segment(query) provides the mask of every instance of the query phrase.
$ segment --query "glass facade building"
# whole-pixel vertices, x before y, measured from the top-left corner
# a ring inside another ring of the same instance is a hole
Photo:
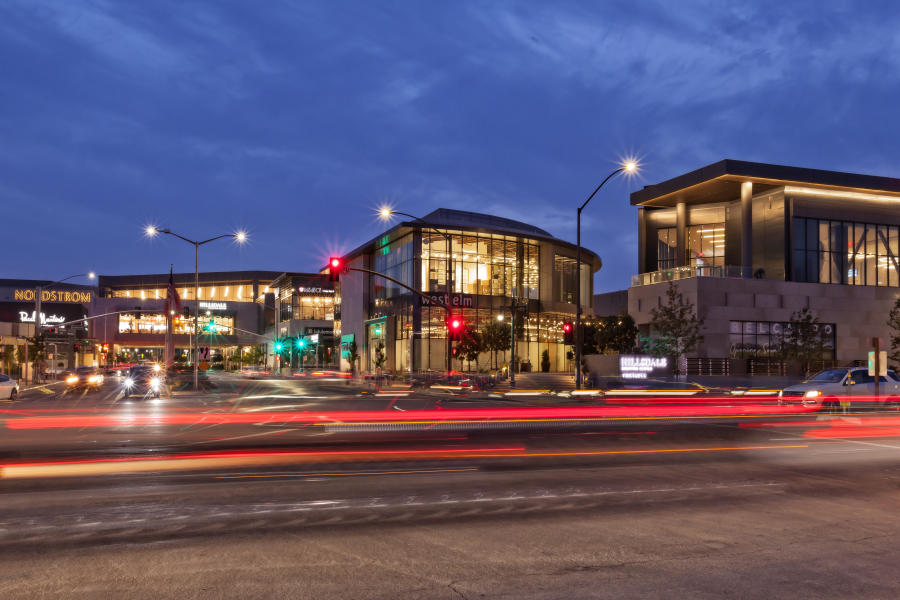
[[[552,371],[565,371],[570,367],[562,341],[562,323],[573,320],[577,282],[575,247],[534,226],[489,215],[442,209],[425,216],[423,222],[404,222],[347,255],[350,262],[386,275],[423,294],[424,298],[389,280],[371,275],[351,274],[343,278],[341,287],[342,309],[341,329],[346,345],[352,337],[362,351],[363,369],[373,369],[374,349],[383,344],[387,354],[387,371],[444,370],[446,365],[447,310],[443,307],[449,302],[453,315],[462,317],[467,327],[479,331],[502,315],[507,326],[515,303],[517,326],[517,362],[521,368],[539,370],[543,351],[549,351]],[[600,268],[599,256],[582,249],[582,297],[585,314],[590,316],[592,275]],[[485,352],[471,368],[489,369],[490,356]],[[357,302],[350,297],[359,294],[364,300]]]

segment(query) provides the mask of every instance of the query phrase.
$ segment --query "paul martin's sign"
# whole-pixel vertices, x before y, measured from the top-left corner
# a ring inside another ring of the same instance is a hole
[[[68,290],[41,290],[41,302],[84,303],[90,303],[92,299],[92,294],[90,291]],[[35,299],[35,289],[14,289],[14,300],[33,302]]]
[[[449,297],[445,294],[435,294],[431,295],[427,294],[424,296],[420,296],[421,305],[426,306],[449,306],[457,308],[470,308],[474,307],[474,297],[470,294],[455,294]]]

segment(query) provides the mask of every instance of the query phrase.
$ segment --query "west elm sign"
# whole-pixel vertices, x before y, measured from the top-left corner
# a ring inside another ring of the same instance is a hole
[[[420,296],[422,306],[438,305],[436,306],[447,306],[469,308],[474,307],[474,297],[470,294],[455,294],[449,298],[449,304],[447,294],[440,295],[439,294]]]
[[[664,357],[654,357],[642,355],[621,355],[619,358],[619,366],[620,376],[625,379],[645,379],[654,376],[662,376],[668,374],[669,362],[668,358]]]

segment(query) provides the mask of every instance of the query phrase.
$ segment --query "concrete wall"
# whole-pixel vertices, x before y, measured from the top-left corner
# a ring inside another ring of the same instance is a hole
[[[704,343],[696,355],[703,357],[728,357],[730,352],[729,326],[731,320],[770,321],[788,321],[792,313],[805,307],[809,307],[822,323],[836,323],[836,358],[840,361],[861,360],[866,358],[869,347],[869,338],[878,336],[888,340],[890,332],[886,324],[888,314],[900,292],[897,288],[887,288],[794,282],[773,280],[701,277],[677,280],[675,285],[688,301],[692,302],[697,308],[699,316],[705,319]],[[633,287],[628,290],[628,311],[639,326],[650,324],[650,310],[664,298],[667,284],[659,284]]]

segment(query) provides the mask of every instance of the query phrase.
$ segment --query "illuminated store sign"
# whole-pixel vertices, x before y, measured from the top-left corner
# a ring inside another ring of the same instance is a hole
[[[203,309],[212,310],[227,310],[227,302],[221,302],[199,301],[199,308]]]
[[[334,294],[336,290],[326,288],[316,287],[312,287],[300,286],[297,288],[299,294]]]
[[[66,321],[65,317],[53,314],[49,315],[42,312],[41,315],[41,324],[47,324],[62,323]],[[35,312],[33,311],[29,313],[25,311],[19,311],[19,318],[20,322],[29,323],[35,323]]]
[[[470,294],[455,294],[449,298],[449,306],[456,307],[474,307],[474,297]],[[434,295],[419,296],[422,306],[428,306],[432,305],[445,306],[448,304],[448,299],[447,295],[434,294]]]
[[[90,303],[92,299],[92,292],[88,291],[56,290],[42,290],[41,295],[41,301],[44,302],[86,303]],[[14,300],[21,301],[28,301],[33,302],[35,299],[35,289],[14,289]]]
[[[651,376],[661,376],[667,374],[669,365],[667,357],[654,357],[638,355],[622,355],[619,359],[619,368],[621,377],[625,379],[645,379]]]

